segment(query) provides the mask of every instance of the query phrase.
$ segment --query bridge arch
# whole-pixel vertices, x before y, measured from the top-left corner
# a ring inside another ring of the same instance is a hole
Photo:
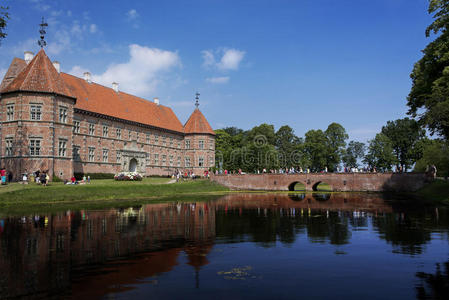
[[[291,191],[305,191],[306,189],[306,188],[305,184],[299,181],[295,181],[291,183],[290,183],[288,187],[288,190]]]
[[[317,181],[319,182],[314,183],[312,187],[312,190],[316,192],[317,191],[323,191],[328,192],[332,191],[332,187],[331,185],[327,183],[322,181]]]

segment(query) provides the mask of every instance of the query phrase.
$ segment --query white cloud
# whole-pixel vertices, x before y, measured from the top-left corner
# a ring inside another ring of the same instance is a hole
[[[98,30],[97,25],[95,24],[91,24],[89,28],[90,33],[96,33]]]
[[[234,49],[229,49],[224,52],[220,62],[217,65],[218,68],[224,70],[237,70],[241,61],[243,58],[246,52]]]
[[[71,38],[69,33],[65,30],[60,30],[56,31],[54,36],[52,40],[53,41],[49,43],[46,51],[50,54],[58,54],[62,52],[62,51],[70,48],[71,42]],[[72,30],[73,32],[73,28],[72,26]]]
[[[211,83],[218,84],[223,84],[228,82],[230,78],[229,76],[225,76],[221,77],[216,77],[206,78],[206,81]]]
[[[111,64],[103,74],[92,74],[93,81],[109,87],[112,82],[118,82],[121,90],[144,97],[155,90],[157,86],[163,79],[163,73],[168,71],[173,68],[182,65],[178,53],[159,49],[141,46],[136,44],[129,45],[130,57],[129,62],[118,64]],[[77,76],[81,76],[87,69],[75,65],[69,73]]]
[[[137,9],[133,9],[129,10],[126,14],[126,15],[129,21],[130,20],[134,20],[138,18],[139,16],[139,15],[136,10]]]
[[[234,70],[238,70],[240,64],[244,57],[247,52],[235,49],[220,49],[215,51],[205,50],[201,52],[203,57],[203,67],[214,67],[218,69],[223,71]],[[215,55],[221,56],[221,59],[217,62],[215,58]]]

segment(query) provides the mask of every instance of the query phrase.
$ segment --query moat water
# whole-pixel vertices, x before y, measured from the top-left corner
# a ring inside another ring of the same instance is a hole
[[[449,274],[449,211],[443,208],[403,205],[408,202],[389,201],[377,194],[337,194],[290,195],[284,194],[235,194],[212,198],[208,201],[156,204],[100,210],[68,211],[57,213],[12,216],[0,215],[0,298],[145,299],[278,299],[318,298],[325,299],[409,299],[448,298]]]

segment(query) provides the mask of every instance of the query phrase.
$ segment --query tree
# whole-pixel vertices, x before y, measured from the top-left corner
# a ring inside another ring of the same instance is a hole
[[[304,147],[304,151],[307,155],[310,162],[310,168],[314,171],[319,171],[323,170],[326,166],[328,161],[328,140],[325,134],[322,130],[309,130],[305,135]]]
[[[346,145],[346,140],[348,139],[348,135],[345,130],[343,126],[337,123],[331,123],[325,131],[325,135],[327,140],[326,144],[328,148],[327,149],[327,162],[326,164],[330,171],[334,171],[337,169],[338,165],[341,161],[341,157],[343,152]]]
[[[422,172],[426,171],[427,167],[431,165],[435,165],[437,169],[438,176],[449,176],[449,147],[448,143],[442,140],[437,139],[435,140],[429,140],[423,145],[422,156],[415,164],[414,171],[418,172]]]
[[[346,150],[342,157],[345,166],[352,168],[357,168],[358,166],[358,160],[363,158],[365,153],[365,144],[360,142],[354,141],[350,141]]]
[[[0,41],[1,43],[1,39],[5,38],[7,35],[7,34],[5,30],[7,26],[7,21],[9,18],[9,16],[8,11],[9,7],[0,6]]]
[[[284,125],[276,132],[275,137],[275,146],[279,153],[280,159],[280,166],[284,168],[288,168],[293,166],[298,163],[294,156],[299,144],[302,142],[294,133],[293,129],[289,125]]]
[[[425,137],[425,132],[419,125],[416,121],[408,118],[404,118],[393,121],[388,121],[386,125],[382,127],[382,133],[389,138],[392,144],[393,150],[396,156],[397,164],[401,165],[403,170],[407,171],[408,167],[412,165],[416,162],[416,156],[414,151],[415,146],[419,140]]]
[[[420,123],[429,128],[431,134],[436,133],[448,139],[449,137],[449,33],[447,29],[449,28],[449,0],[430,0],[428,12],[433,15],[434,21],[426,28],[426,36],[429,37],[431,33],[440,35],[435,40],[429,43],[427,47],[423,50],[423,57],[416,63],[410,76],[412,80],[412,87],[407,100],[407,104],[409,108],[408,114],[414,117],[418,117]]]
[[[392,165],[396,164],[396,158],[393,152],[393,148],[391,140],[388,137],[381,133],[378,133],[373,140],[369,140],[368,152],[363,161],[371,168],[375,167],[381,171],[387,171],[391,170]]]

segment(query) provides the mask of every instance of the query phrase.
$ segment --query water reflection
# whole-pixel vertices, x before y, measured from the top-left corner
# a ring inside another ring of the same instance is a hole
[[[0,269],[4,275],[0,277],[0,298],[24,296],[42,296],[67,294],[69,290],[72,297],[100,298],[109,294],[130,292],[138,284],[158,285],[158,279],[150,279],[162,273],[169,273],[183,265],[190,266],[195,274],[194,286],[200,288],[200,270],[213,262],[210,254],[216,245],[246,242],[268,249],[282,246],[291,247],[299,245],[319,245],[338,247],[331,251],[336,254],[347,254],[341,247],[350,245],[361,238],[360,234],[388,245],[393,253],[411,256],[423,254],[435,235],[446,238],[449,218],[446,210],[422,208],[411,211],[395,209],[376,194],[339,194],[261,194],[235,194],[225,196],[217,200],[194,203],[167,203],[98,211],[69,211],[56,214],[7,217],[0,220]],[[435,276],[422,273],[417,275],[430,285],[443,275],[438,270]],[[427,293],[423,283],[418,289],[420,296]],[[309,244],[297,241],[304,238]],[[362,251],[355,247],[352,251]]]

